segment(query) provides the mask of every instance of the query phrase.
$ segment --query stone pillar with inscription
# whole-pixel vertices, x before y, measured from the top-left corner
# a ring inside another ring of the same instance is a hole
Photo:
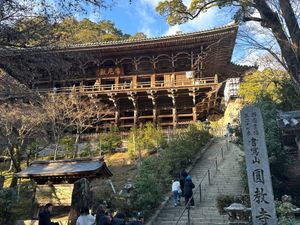
[[[268,157],[265,140],[265,136],[262,117],[259,107],[249,106],[243,108],[241,112],[241,121],[245,154],[247,170],[248,183],[251,205],[251,209],[253,225],[277,225],[277,220],[274,201]]]

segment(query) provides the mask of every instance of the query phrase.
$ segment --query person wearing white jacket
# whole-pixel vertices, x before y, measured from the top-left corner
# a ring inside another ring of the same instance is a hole
[[[89,209],[85,207],[80,210],[80,215],[77,220],[76,223],[76,225],[95,225],[95,217],[89,214]]]
[[[175,178],[173,181],[172,186],[172,192],[173,202],[173,206],[176,207],[180,202],[180,196],[181,192],[180,183],[178,179],[179,178]]]

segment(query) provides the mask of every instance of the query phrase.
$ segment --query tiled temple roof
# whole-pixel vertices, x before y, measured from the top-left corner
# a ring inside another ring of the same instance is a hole
[[[14,99],[19,98],[34,99],[37,97],[36,96],[33,91],[30,90],[26,85],[22,84],[14,78],[6,73],[6,72],[0,69],[0,101],[3,100],[8,100],[14,98]]]
[[[282,112],[279,112],[279,114],[278,123],[280,128],[284,130],[300,130],[300,110],[296,111]]]
[[[195,38],[201,38],[205,39],[210,38],[209,40],[213,37],[219,37],[223,35],[228,32],[237,32],[237,28],[238,28],[237,24],[232,24],[234,25],[229,25],[195,32],[183,33],[173,35],[157,37],[150,38],[136,39],[127,39],[115,41],[99,42],[79,44],[69,45],[49,46],[41,47],[37,47],[22,49],[9,49],[12,51],[5,50],[3,53],[10,55],[19,51],[31,51],[35,52],[46,51],[68,51],[94,48],[101,49],[120,48],[136,46],[146,46],[150,44],[160,43],[175,42],[194,39]]]
[[[35,161],[31,163],[29,167],[22,171],[16,174],[18,178],[32,178],[47,177],[68,176],[78,176],[87,177],[91,175],[100,176],[101,174],[107,177],[112,176],[112,174],[106,165],[102,158],[84,158],[80,159],[57,160],[43,161]]]
[[[99,42],[91,43],[79,44],[63,46],[59,46],[59,47],[68,48],[89,47],[106,46],[114,45],[113,46],[121,44],[131,44],[146,43],[165,40],[163,41],[166,41],[176,39],[180,39],[189,38],[195,36],[201,36],[206,37],[214,35],[218,35],[220,33],[228,31],[228,30],[237,29],[237,25],[235,23],[234,25],[224,26],[211,29],[204,30],[195,32],[183,33],[172,35],[157,37],[150,38],[134,39],[126,39],[117,41]]]

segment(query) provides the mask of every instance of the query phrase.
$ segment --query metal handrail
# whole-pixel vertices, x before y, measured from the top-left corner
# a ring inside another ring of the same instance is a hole
[[[224,157],[224,152],[222,147],[221,146],[221,151],[217,154],[215,158],[216,160],[212,163],[207,171],[204,175],[200,182],[197,186],[188,202],[185,206],[185,207],[181,213],[180,216],[176,222],[176,224],[174,225],[178,225],[178,224],[180,221],[186,210],[188,210],[188,225],[190,225],[190,204],[191,200],[194,198],[196,191],[197,193],[199,188],[199,199],[201,204],[202,191],[201,188],[202,183],[207,176],[208,180],[208,183],[210,186],[211,182],[211,176],[210,172],[212,167],[215,166],[216,166],[216,172],[218,169],[218,165],[217,160],[221,153],[221,159],[225,158]],[[229,149],[228,140],[226,138],[226,146],[227,152]]]

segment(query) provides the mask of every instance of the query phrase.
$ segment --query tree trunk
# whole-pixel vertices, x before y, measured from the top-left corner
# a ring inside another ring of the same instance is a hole
[[[0,176],[0,190],[2,190],[4,185],[5,177],[1,175]]]
[[[300,67],[299,63],[300,55],[299,49],[300,41],[300,32],[299,28],[295,14],[290,12],[291,4],[290,6],[290,1],[284,0],[280,0],[280,6],[283,12],[283,18],[285,23],[289,31],[292,41],[291,41],[286,32],[284,26],[280,20],[279,15],[270,8],[265,0],[254,0],[256,9],[259,11],[262,20],[261,25],[266,28],[271,29],[274,36],[277,41],[281,51],[283,57],[289,72],[293,81],[300,85]]]
[[[31,153],[26,154],[27,157],[26,158],[26,162],[27,168],[29,166],[30,162]]]
[[[79,145],[78,147],[80,138],[80,133],[77,133],[76,136],[75,142],[75,146],[73,156],[73,158],[76,158],[78,153]]]
[[[13,163],[12,159],[10,159],[10,163],[9,172],[13,170]]]
[[[14,173],[13,175],[12,180],[10,184],[10,188],[13,188],[17,186],[18,180],[18,179],[15,175]]]
[[[73,187],[72,197],[71,208],[69,213],[68,224],[71,225],[75,225],[76,223],[76,221],[80,213],[80,209],[84,207],[90,207],[92,193],[90,189],[90,185],[89,181],[85,178],[82,178],[74,183],[74,189]]]
[[[21,170],[20,163],[17,158],[19,158],[15,156],[14,151],[15,147],[10,147],[8,150],[13,165],[15,170],[15,172],[20,172]]]
[[[55,143],[55,147],[53,160],[56,160],[57,158],[58,147],[58,143]]]

